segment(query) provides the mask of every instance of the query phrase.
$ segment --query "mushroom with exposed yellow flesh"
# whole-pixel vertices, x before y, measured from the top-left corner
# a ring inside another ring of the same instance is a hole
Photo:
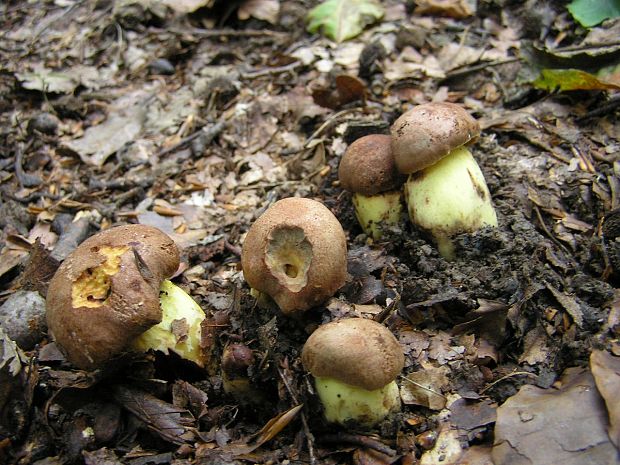
[[[461,232],[474,232],[485,226],[497,227],[497,218],[486,182],[478,165],[466,145],[480,135],[479,123],[464,109],[457,104],[433,102],[416,106],[399,117],[392,126],[392,150],[398,170],[409,176],[405,186],[405,195],[412,223],[431,234],[436,242],[441,255],[448,259],[453,259],[455,254],[452,237]]]
[[[401,196],[400,188],[404,181],[403,175],[399,173],[396,167],[390,144],[392,138],[388,135],[372,134],[357,139],[348,147],[339,164],[338,177],[343,188],[353,193],[352,198],[356,216],[364,232],[376,240],[381,238],[384,231],[387,227],[398,224],[402,210]]]
[[[312,374],[315,380],[315,387],[324,409],[324,415],[328,421],[345,425],[350,422],[356,425],[371,427],[382,420],[391,412],[400,410],[400,395],[395,379],[404,367],[404,355],[400,345],[392,333],[384,326],[372,320],[360,318],[352,318],[332,322],[321,326],[310,335],[303,348],[302,355],[302,362],[306,370]]]
[[[277,202],[265,211],[253,224],[247,234],[242,247],[241,262],[245,279],[252,288],[271,297],[285,314],[292,314],[305,311],[322,303],[332,296],[344,284],[347,274],[347,253],[346,238],[341,225],[329,209],[319,202],[305,198],[286,198]]]
[[[204,319],[204,313],[194,301],[179,288],[165,279],[173,274],[179,266],[179,252],[173,240],[157,228],[141,225],[123,225],[99,232],[86,240],[75,249],[59,267],[49,285],[46,301],[46,311],[49,328],[56,342],[64,351],[69,361],[81,369],[95,369],[119,354],[136,347],[164,350],[161,332],[156,339],[157,348],[146,344],[149,336],[141,336],[150,328],[159,324],[176,336],[167,335],[169,349],[191,357],[200,364],[200,357],[193,357],[201,351],[196,349],[201,343],[194,340],[199,334],[197,328]]]

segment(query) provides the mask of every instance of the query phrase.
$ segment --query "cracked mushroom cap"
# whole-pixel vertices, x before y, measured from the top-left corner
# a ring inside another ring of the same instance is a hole
[[[397,168],[401,173],[410,174],[421,170],[434,164],[447,155],[453,150],[468,143],[480,134],[480,127],[477,121],[462,107],[453,103],[441,102],[433,102],[416,106],[403,114],[393,124],[391,129],[392,141],[391,146]]]
[[[371,134],[355,140],[347,149],[340,162],[338,173],[339,179],[343,188],[351,192],[358,193],[369,196],[396,189],[403,183],[403,177],[397,170],[391,147],[391,136],[380,134]]]
[[[286,198],[275,203],[262,214],[253,224],[248,232],[242,247],[241,262],[245,279],[251,287],[270,296],[286,315],[307,310],[322,303],[330,297],[344,284],[347,274],[347,248],[345,234],[339,222],[329,209],[319,202],[305,198]]]
[[[56,341],[64,350],[68,360],[81,369],[93,369],[125,350],[135,338],[162,319],[159,297],[160,283],[177,270],[179,263],[179,252],[172,239],[156,228],[143,225],[126,225],[112,228],[98,233],[87,239],[72,252],[57,270],[49,285],[46,304],[48,326]]]
[[[393,381],[404,368],[404,355],[401,346],[391,331],[381,324],[369,319],[359,318],[352,318],[331,322],[321,326],[310,335],[302,350],[302,364],[315,377],[333,378],[343,383],[369,390],[379,389]]]

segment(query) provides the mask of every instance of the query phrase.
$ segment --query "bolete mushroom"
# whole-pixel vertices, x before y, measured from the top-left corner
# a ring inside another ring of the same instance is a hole
[[[393,334],[384,326],[372,320],[360,318],[352,318],[332,322],[321,326],[310,335],[302,350],[302,362],[306,370],[314,376],[316,390],[324,408],[324,415],[329,422],[344,424],[351,422],[358,425],[371,427],[383,419],[391,412],[400,409],[400,395],[395,379],[404,367],[404,357],[402,349]]]
[[[305,198],[286,198],[275,203],[262,214],[252,225],[246,236],[242,249],[241,262],[245,279],[252,288],[271,297],[285,314],[292,314],[305,311],[322,303],[330,297],[344,284],[347,274],[347,250],[345,234],[339,222],[327,207],[317,201]]]
[[[464,232],[473,232],[485,226],[497,227],[497,217],[491,201],[491,197],[482,172],[466,145],[480,134],[479,124],[466,110],[456,104],[435,102],[416,106],[399,117],[392,126],[392,149],[398,171],[409,175],[405,188],[405,194],[412,223],[431,234],[436,242],[441,255],[451,260],[454,256],[453,235]]]
[[[196,311],[195,307],[187,309],[187,304],[177,305],[179,288],[164,280],[177,270],[179,263],[179,252],[173,240],[158,229],[143,225],[126,225],[112,228],[98,233],[87,239],[74,250],[59,267],[51,281],[47,292],[46,311],[49,328],[57,343],[65,352],[68,360],[81,369],[93,369],[130,348],[137,338],[150,328],[162,321],[162,308],[160,304],[160,288],[162,291],[162,302],[168,321],[177,321],[177,332],[187,329],[185,336],[191,333],[190,328],[196,324],[188,315]],[[183,316],[172,316],[180,306],[185,310]]]
[[[380,239],[385,228],[389,226],[398,224],[402,210],[400,187],[403,183],[403,176],[397,171],[391,148],[391,139],[390,135],[372,134],[356,139],[348,148],[341,159],[338,172],[339,179],[343,188],[353,193],[352,198],[356,216],[364,232],[374,239]]]

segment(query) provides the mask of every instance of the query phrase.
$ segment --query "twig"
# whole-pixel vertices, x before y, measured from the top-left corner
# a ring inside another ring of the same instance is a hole
[[[215,139],[219,134],[224,129],[226,125],[224,121],[219,121],[212,126],[208,128],[204,127],[190,135],[180,140],[180,141],[173,145],[160,151],[156,156],[158,158],[162,157],[166,155],[175,151],[186,144],[196,139],[202,135],[205,139],[205,145],[207,145]]]
[[[422,389],[432,393],[441,397],[445,399],[448,399],[444,395],[428,387],[418,383],[412,380],[406,376],[402,376],[403,380],[404,379],[410,383]]]
[[[301,413],[301,417],[302,423],[308,446],[308,452],[310,457],[310,461],[311,465],[316,465],[316,457],[314,451],[314,436],[310,430],[304,410],[302,408]],[[299,405],[300,403],[292,388],[289,383],[281,369],[277,366],[278,373],[288,392],[295,404]]]
[[[259,70],[242,74],[241,78],[251,79],[271,75],[289,72],[293,71],[297,68],[301,67],[302,63],[299,61],[295,61],[291,63],[286,65],[275,67],[266,68]]]
[[[193,35],[203,37],[219,37],[223,36],[230,37],[284,37],[286,33],[264,29],[266,30],[252,30],[214,29],[206,30],[208,29],[194,28],[182,29],[174,28],[163,30],[153,28],[152,30],[156,32],[170,32],[175,34],[188,35]]]
[[[445,77],[441,81],[441,82],[458,77],[461,77],[486,68],[498,66],[505,64],[513,63],[519,61],[519,58],[510,58],[508,59],[500,60],[484,62],[474,65],[457,68],[447,73]]]
[[[367,448],[380,452],[389,456],[396,456],[396,451],[383,443],[370,437],[361,435],[341,432],[332,434],[328,434],[320,437],[320,442],[337,443],[341,443],[343,442]]]
[[[483,395],[482,394],[497,384],[505,380],[515,376],[522,375],[534,377],[536,377],[536,375],[532,373],[523,371],[521,372],[515,371],[500,378],[494,381],[481,390],[479,394]]]

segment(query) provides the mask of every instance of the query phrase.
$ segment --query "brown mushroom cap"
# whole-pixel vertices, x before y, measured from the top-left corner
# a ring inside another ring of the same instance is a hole
[[[143,225],[126,225],[105,230],[87,239],[72,252],[57,270],[49,285],[46,305],[48,325],[56,341],[64,350],[70,362],[82,369],[93,369],[123,351],[138,336],[161,320],[159,293],[161,282],[177,270],[179,263],[179,252],[172,239],[156,228]]]
[[[347,250],[345,234],[339,222],[329,209],[319,202],[305,198],[286,198],[277,202],[265,211],[253,224],[248,232],[243,245],[241,260],[244,276],[250,286],[270,296],[285,314],[303,311],[320,304],[329,298],[344,284],[347,273]]]
[[[453,150],[469,142],[480,134],[480,128],[478,122],[462,107],[453,103],[441,102],[434,102],[416,106],[399,117],[391,127],[392,141],[391,146],[396,165],[399,171],[406,174],[414,173],[434,164]]]
[[[391,148],[391,139],[390,135],[372,134],[357,139],[350,145],[341,159],[338,172],[339,179],[343,188],[351,192],[358,193],[368,196],[396,189],[404,182],[403,176],[397,170]]]
[[[302,362],[304,366],[313,376],[333,378],[341,382],[368,390],[379,389],[394,380],[404,367],[404,355],[401,346],[389,329],[382,325],[372,320],[360,318],[351,318],[332,322],[321,326],[307,339],[302,352]]]

